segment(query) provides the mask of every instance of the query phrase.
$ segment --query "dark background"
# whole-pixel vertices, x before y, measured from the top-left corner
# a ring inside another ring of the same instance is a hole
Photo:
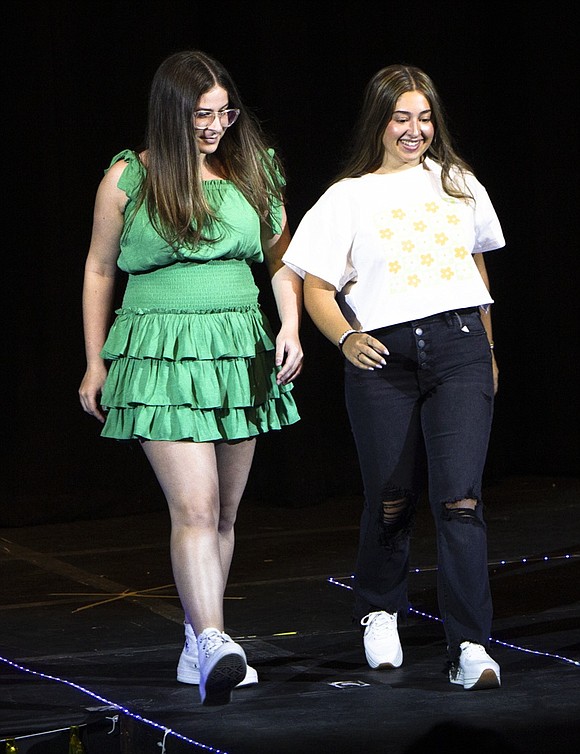
[[[96,188],[113,155],[142,141],[150,79],[162,59],[180,49],[199,48],[219,58],[233,74],[244,100],[271,134],[288,172],[288,213],[292,231],[332,177],[358,111],[363,88],[374,71],[395,61],[419,65],[433,77],[446,104],[457,146],[489,191],[505,232],[507,248],[486,254],[492,285],[495,341],[501,380],[487,470],[488,482],[510,475],[577,476],[579,471],[578,244],[577,152],[578,134],[577,25],[571,16],[572,3],[448,3],[204,2],[168,0],[164,2],[86,2],[8,3],[3,7],[4,251],[7,341],[4,356],[4,477],[0,527],[122,514],[163,505],[157,485],[138,447],[99,438],[99,425],[81,411],[76,394],[84,369],[80,295]],[[360,493],[360,478],[342,399],[341,358],[305,317],[302,335],[307,361],[294,391],[303,419],[298,425],[261,438],[246,496],[273,505],[311,506],[328,497]],[[265,289],[262,303],[276,322],[271,294]]]

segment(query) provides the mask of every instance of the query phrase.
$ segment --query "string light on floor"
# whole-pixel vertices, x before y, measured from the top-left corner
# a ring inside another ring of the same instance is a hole
[[[142,716],[117,703],[113,702],[86,688],[67,679],[33,670],[18,664],[0,655],[0,661],[17,670],[43,679],[60,683],[75,689],[101,702],[109,709],[116,711],[163,733],[162,741],[158,742],[161,754],[165,754],[167,737],[171,736],[212,754],[228,754],[225,751],[194,740],[163,725]],[[522,564],[526,565],[559,560],[570,561],[580,557],[578,553],[547,555],[490,561],[490,568]],[[531,649],[489,637],[491,642],[519,652],[550,658],[580,667],[580,662],[561,655]],[[339,577],[328,577],[327,581],[331,584],[352,591],[354,575]],[[8,751],[17,752],[18,741],[32,736],[22,736],[18,737],[0,738],[0,743],[4,743]],[[442,622],[441,618],[411,607],[409,611],[430,621]],[[421,568],[413,568],[410,572],[416,574],[432,572],[437,570],[435,565]],[[53,734],[67,730],[72,730],[71,726],[61,729],[35,733],[34,737]],[[116,595],[116,598],[123,597],[127,595]],[[116,716],[110,720],[119,720]],[[79,726],[73,726],[77,732]],[[293,635],[297,632],[287,632]]]
[[[534,563],[561,560],[572,560],[580,557],[578,553],[567,553],[569,554],[548,555],[529,557],[525,557],[517,559],[509,560],[502,559],[494,562],[490,562],[490,567],[519,564],[529,565]],[[499,640],[490,637],[491,642],[517,651],[558,660],[580,668],[580,662],[554,653],[542,652]],[[353,590],[353,585],[345,582],[354,580],[354,575],[340,577],[330,577],[326,580],[333,585],[341,587],[348,590]],[[442,623],[442,619],[438,617],[416,609],[410,606],[409,611],[426,619]],[[437,570],[433,565],[425,568],[413,568],[410,572],[415,574],[431,572]]]
[[[163,739],[157,744],[161,747],[160,754],[166,754],[165,742],[168,736],[171,736],[213,754],[228,754],[227,752],[191,739],[167,727],[133,712],[124,706],[111,701],[88,689],[67,679],[36,671],[16,663],[0,655],[0,661],[17,670],[43,679],[60,683],[75,689],[101,702],[109,708],[117,711],[139,722],[163,732]],[[20,738],[12,736],[8,739],[0,739],[0,742],[12,741],[17,742]],[[51,735],[56,731],[50,731]],[[42,735],[38,733],[34,736]]]
[[[531,557],[524,557],[516,559],[492,561],[489,563],[490,567],[520,564],[532,564],[541,562],[545,562],[563,560],[572,560],[580,557],[580,555],[573,553],[570,554],[547,555]],[[420,572],[418,568],[416,572]]]

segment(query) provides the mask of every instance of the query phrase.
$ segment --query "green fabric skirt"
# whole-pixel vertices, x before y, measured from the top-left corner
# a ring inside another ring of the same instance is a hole
[[[107,415],[102,436],[119,439],[186,440],[200,442],[248,438],[299,421],[299,416],[291,393],[292,385],[278,386],[276,382],[275,345],[272,330],[258,303],[258,290],[248,263],[240,260],[215,260],[204,263],[179,263],[153,271],[129,276],[123,301],[103,348],[102,355],[109,363],[109,371],[102,395],[102,405]]]

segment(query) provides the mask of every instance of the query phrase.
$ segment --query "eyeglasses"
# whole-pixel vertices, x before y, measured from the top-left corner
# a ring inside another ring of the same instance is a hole
[[[237,119],[240,113],[240,109],[227,109],[218,111],[208,110],[198,110],[193,112],[194,127],[198,129],[205,129],[210,127],[214,122],[216,117],[217,117],[222,128],[227,128],[233,125]]]

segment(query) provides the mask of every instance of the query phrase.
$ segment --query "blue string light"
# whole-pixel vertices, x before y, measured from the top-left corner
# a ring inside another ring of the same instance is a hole
[[[36,671],[18,664],[0,655],[0,661],[15,669],[44,679],[61,683],[77,690],[103,703],[108,707],[112,708],[137,721],[161,731],[164,733],[164,740],[169,735],[206,751],[216,754],[228,754],[225,751],[202,743],[189,738],[163,725],[148,719],[134,712],[123,706],[111,701],[92,691],[78,684],[66,679]],[[7,739],[0,739],[2,741]],[[163,750],[165,750],[164,743]]]
[[[507,560],[504,559],[496,561],[490,561],[490,567],[501,565],[501,566],[519,564],[519,563],[528,564],[543,562],[562,560],[571,560],[580,557],[580,555],[573,553],[575,554],[563,554],[551,556],[546,555],[533,557],[525,557],[517,559]],[[420,572],[420,570],[416,568],[416,572]]]
[[[557,654],[530,649],[496,639],[490,636],[490,641],[494,643],[517,651],[549,658],[565,662],[580,668],[580,662]],[[525,558],[510,560],[501,560],[494,562],[490,562],[490,566],[499,565],[512,565],[518,563],[531,564],[537,562],[546,562],[552,560],[570,560],[580,557],[577,553],[572,554],[563,554],[555,556],[539,556],[532,558]],[[354,575],[350,575],[343,577],[330,577],[326,580],[332,584],[349,590],[353,590],[353,586],[343,582],[354,579]],[[442,623],[442,619],[425,612],[410,607],[409,611],[427,619]],[[414,568],[410,572],[417,574],[431,572],[438,569],[434,566],[429,566],[424,568]]]
[[[18,664],[0,655],[0,661],[17,670],[51,681],[61,683],[77,690],[101,702],[109,708],[114,709],[139,722],[163,732],[162,754],[165,750],[165,739],[170,736],[214,754],[228,754],[225,751],[196,741],[165,726],[142,716],[117,703],[113,702],[86,688],[67,679],[33,670]],[[528,565],[532,563],[574,559],[580,557],[576,553],[551,556],[524,557],[519,559],[508,560],[490,561],[490,567],[512,565],[522,563]],[[580,662],[557,654],[534,650],[490,637],[490,641],[499,645],[521,652],[554,659],[580,667]],[[352,591],[353,586],[344,582],[354,579],[354,575],[340,577],[328,577],[327,581],[331,584]],[[410,607],[410,612],[432,621],[442,622],[441,618]],[[420,568],[414,568],[411,572],[417,574],[437,571],[436,565]],[[37,736],[51,734],[59,731],[48,731],[43,734],[39,733],[33,734]],[[16,739],[27,738],[31,736],[21,736]],[[0,739],[1,743],[9,739]]]

